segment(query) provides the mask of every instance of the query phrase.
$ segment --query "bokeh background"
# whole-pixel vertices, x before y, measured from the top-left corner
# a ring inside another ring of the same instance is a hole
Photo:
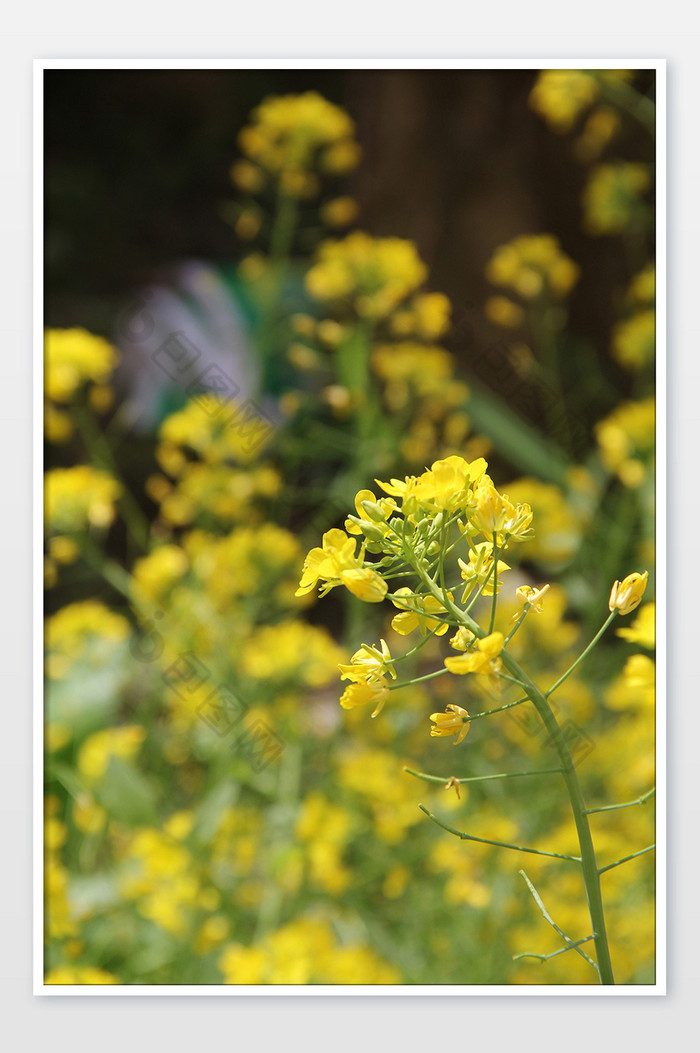
[[[572,823],[546,783],[478,783],[461,797],[410,779],[403,765],[450,777],[546,766],[547,748],[536,729],[506,718],[469,736],[456,761],[450,743],[429,740],[427,714],[452,699],[441,681],[401,692],[402,707],[388,717],[338,709],[337,663],[363,643],[391,633],[391,615],[335,594],[320,605],[292,597],[306,549],[351,512],[355,490],[449,454],[484,455],[500,488],[533,506],[537,539],[523,548],[518,580],[553,583],[548,609],[519,639],[523,656],[546,681],[556,679],[604,619],[611,582],[636,569],[651,573],[645,604],[627,638],[611,635],[560,700],[587,790],[596,801],[629,800],[653,787],[653,417],[654,357],[653,71],[546,84],[537,70],[412,71],[53,70],[45,72],[46,324],[48,331],[87,330],[119,349],[114,361],[89,343],[74,353],[81,380],[48,404],[75,421],[47,425],[49,473],[89,464],[119,480],[121,497],[102,491],[97,515],[74,509],[95,479],[55,477],[47,534],[47,974],[51,983],[595,983],[595,974],[581,957],[512,961],[522,951],[550,952],[562,946],[530,900],[511,853],[461,843],[425,821],[419,800],[480,836],[571,850]],[[413,342],[447,351],[449,368],[419,355],[403,380],[375,363],[365,378],[388,422],[381,434],[352,430],[364,411],[351,382],[338,371],[318,323],[351,326],[331,297],[311,297],[305,279],[322,239],[346,236],[320,202],[347,199],[347,228],[410,242],[428,270],[424,288],[450,299],[453,323]],[[351,115],[362,158],[304,201],[272,307],[265,283],[273,197],[246,191],[231,169],[241,158],[239,135],[262,98],[316,92]],[[274,427],[261,450],[235,441],[222,453],[183,388],[153,365],[153,350],[131,328],[144,309],[158,315],[161,337],[176,329],[235,379]],[[653,864],[650,855],[609,873],[605,891],[619,983],[651,983],[654,971]],[[183,654],[193,655],[280,740],[280,754],[261,766],[207,726],[190,697],[185,714],[167,672]],[[586,911],[579,877],[538,860],[526,867],[555,919],[574,939],[585,935]],[[653,841],[652,803],[596,820],[597,848],[610,860]],[[516,238],[552,238],[528,249],[495,280],[495,253]],[[183,483],[182,450],[205,468]],[[416,672],[426,672],[442,653],[436,640]],[[55,341],[57,367],[73,355]],[[569,279],[554,281],[555,268],[573,266]]]

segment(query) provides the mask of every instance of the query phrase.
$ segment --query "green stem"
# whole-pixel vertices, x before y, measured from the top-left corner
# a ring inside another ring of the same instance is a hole
[[[598,873],[602,874],[609,870],[614,868],[624,863],[647,853],[654,850],[656,846],[654,844],[614,862],[599,869]]]
[[[396,690],[429,680],[449,672],[448,668],[444,668],[421,677],[399,683],[389,686],[388,690],[391,691]]]
[[[618,610],[613,610],[601,628],[582,653],[556,683],[545,692],[545,697],[548,698],[574,671],[596,644],[616,616]]]
[[[121,509],[123,518],[129,532],[136,545],[143,551],[147,550],[150,527],[147,517],[132,495],[119,470],[109,444],[100,430],[88,407],[76,405],[74,409],[74,418],[84,445],[90,458],[97,468],[107,472],[113,476],[121,486],[121,492],[117,502]]]
[[[445,823],[432,813],[423,805],[419,803],[419,808],[436,824],[459,838],[498,847],[506,848],[517,851],[577,862],[581,862],[580,857],[550,852],[504,842],[482,838],[459,831]]]
[[[587,809],[585,814],[592,814],[620,809],[644,804],[651,796],[655,794],[655,788],[654,788],[636,800],[623,803],[596,807]]]
[[[511,778],[517,778],[536,775],[547,774],[561,773],[561,768],[549,768],[524,772],[506,773],[500,773],[487,775],[458,778],[454,778],[454,782],[462,784],[465,783],[486,781]],[[402,770],[412,775],[425,781],[444,784],[446,780],[441,776],[435,776],[413,770],[405,766]]]
[[[614,980],[607,938],[599,874],[588,818],[582,793],[570,751],[557,721],[545,695],[537,688],[513,657],[504,650],[500,655],[503,665],[520,683],[541,717],[560,759],[563,777],[567,790],[577,832],[581,854],[581,863],[595,943],[600,978],[603,985],[614,985]],[[445,597],[445,605],[467,628],[481,639],[486,635],[477,622]],[[419,563],[416,568],[420,577],[437,598],[441,598],[441,591]],[[601,635],[614,616],[614,611],[603,627],[586,650],[584,656]],[[554,690],[578,664],[579,659],[549,692]]]

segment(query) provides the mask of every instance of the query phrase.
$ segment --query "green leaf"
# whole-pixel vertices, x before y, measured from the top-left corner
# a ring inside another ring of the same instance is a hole
[[[468,382],[471,393],[466,410],[476,430],[485,434],[491,441],[496,451],[511,462],[519,471],[558,485],[564,485],[570,462],[557,444],[548,439],[510,407],[506,405],[483,385],[470,377]]]

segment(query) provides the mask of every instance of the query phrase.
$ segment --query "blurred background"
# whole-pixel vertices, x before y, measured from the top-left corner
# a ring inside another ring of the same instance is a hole
[[[379,479],[420,472],[438,456],[486,457],[496,486],[533,507],[536,538],[518,547],[516,578],[498,603],[511,615],[517,583],[552,584],[544,615],[527,621],[513,646],[536,676],[554,682],[604,621],[611,583],[633,570],[650,571],[646,601],[626,633],[611,634],[557,702],[588,795],[597,801],[632,799],[653,787],[654,213],[654,71],[51,70],[45,72],[45,322],[47,330],[47,983],[596,983],[595,973],[580,955],[513,961],[514,953],[560,948],[518,876],[518,861],[485,846],[466,846],[423,819],[419,801],[481,836],[572,851],[570,813],[541,779],[520,797],[507,782],[479,782],[461,795],[412,779],[402,767],[448,776],[547,767],[540,729],[526,721],[479,722],[455,761],[450,742],[428,737],[428,713],[454,699],[443,679],[406,689],[380,719],[339,708],[338,662],[383,635],[401,650],[389,613],[335,590],[327,600],[294,596],[305,552],[352,511],[355,492]],[[649,856],[609,873],[606,893],[618,983],[649,983],[654,975],[653,866]],[[588,923],[580,877],[537,859],[528,869],[556,920],[578,938]],[[595,846],[610,860],[653,840],[653,803],[598,819]],[[292,165],[264,159],[260,145],[277,120],[304,144],[322,129],[332,144]],[[305,98],[315,92],[304,128],[293,101],[284,115],[255,109],[269,97]],[[440,664],[446,647],[434,638],[411,665],[418,676]],[[238,430],[217,425],[217,412],[242,403],[253,410]],[[248,728],[236,752],[220,728],[223,714]],[[344,255],[361,257],[354,284],[338,291]],[[189,359],[207,367],[207,381],[182,382]],[[226,684],[227,701],[208,702],[203,682]]]

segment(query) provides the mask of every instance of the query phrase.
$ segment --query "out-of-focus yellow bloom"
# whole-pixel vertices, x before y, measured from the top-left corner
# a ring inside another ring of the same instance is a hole
[[[620,120],[614,110],[606,106],[601,106],[593,110],[587,120],[581,134],[574,144],[574,154],[577,160],[583,163],[590,163],[598,159],[605,147],[619,131],[621,126]]]
[[[205,954],[228,938],[230,934],[230,925],[228,920],[222,915],[212,915],[204,921],[195,938],[194,945],[195,952],[198,954]]]
[[[610,415],[595,425],[594,432],[604,465],[611,471],[616,473],[625,486],[637,488],[645,481],[655,444],[655,400],[650,398],[641,401],[621,403]]]
[[[494,296],[488,298],[484,306],[486,317],[495,324],[507,328],[516,328],[522,325],[525,319],[525,313],[522,307],[506,297],[500,296]]]
[[[348,114],[312,90],[298,95],[268,96],[252,113],[252,123],[243,129],[239,136],[239,144],[244,154],[260,168],[280,179],[285,191],[295,196],[303,191],[301,180],[305,173],[315,167],[335,172],[348,171],[359,161],[359,149],[354,140],[355,125]],[[248,189],[253,189],[253,175],[245,171],[244,176]]]
[[[469,715],[465,709],[453,704],[449,704],[444,713],[434,713],[430,715],[430,720],[434,725],[430,730],[431,736],[443,737],[456,735],[454,746],[463,741],[470,728]]]
[[[50,557],[60,564],[69,564],[75,562],[79,555],[79,549],[73,538],[61,535],[50,538],[48,547]]]
[[[558,239],[551,234],[521,236],[498,248],[487,265],[486,278],[494,284],[511,288],[526,300],[535,299],[546,293],[557,299],[565,298],[579,279],[580,269],[561,249]]]
[[[121,493],[121,486],[110,474],[85,465],[53,469],[45,475],[45,512],[48,532],[66,534],[78,532],[89,526],[105,528],[110,525],[115,515],[114,503]]]
[[[88,780],[97,782],[105,775],[111,758],[116,757],[129,761],[135,757],[146,736],[146,729],[139,725],[132,725],[105,729],[93,734],[83,743],[79,750],[77,764],[79,770]]]
[[[609,601],[609,609],[612,613],[615,609],[622,615],[630,614],[639,604],[646,588],[648,577],[648,571],[643,573],[635,572],[628,575],[622,582],[616,580],[612,588]]]
[[[336,674],[339,662],[345,655],[324,627],[310,625],[300,621],[289,619],[274,625],[258,627],[247,639],[241,657],[241,669],[245,675],[259,681],[281,684],[285,682],[317,688],[329,683]]]
[[[631,643],[640,645],[650,650],[655,648],[655,602],[643,604],[631,625],[617,630],[616,634]]]
[[[498,656],[502,651],[504,644],[503,634],[495,631],[477,642],[477,651],[446,658],[444,663],[446,668],[453,674],[462,675],[470,673],[485,675],[491,675],[498,670],[499,666]]]
[[[446,609],[437,598],[431,595],[415,595],[409,587],[403,587],[395,591],[391,601],[393,605],[403,612],[392,618],[392,628],[401,635],[408,635],[416,629],[420,629],[422,636],[433,631],[437,637],[445,634],[450,626],[435,615],[446,613]],[[405,600],[405,605],[411,610],[404,610],[402,604],[402,596]],[[450,599],[453,594],[449,593]]]
[[[339,241],[325,241],[319,247],[317,260],[308,272],[306,278],[306,287],[311,296],[320,301],[347,300],[361,316],[378,319],[385,318],[412,292],[427,278],[427,269],[420,259],[413,243],[399,238],[373,238],[358,230]]]
[[[350,709],[372,703],[375,707],[371,717],[378,716],[389,697],[389,689],[386,679],[382,677],[374,677],[370,680],[364,679],[350,684],[344,691],[340,699],[340,706],[345,709]]]
[[[373,371],[385,384],[384,396],[390,409],[399,410],[405,407],[412,398],[424,398],[443,395],[447,384],[454,375],[454,359],[444,348],[407,342],[392,345],[381,345],[374,350],[371,362]]]
[[[133,585],[138,598],[158,603],[164,598],[176,582],[180,581],[187,570],[189,563],[186,553],[177,545],[169,544],[160,546],[135,563],[133,571]]]
[[[236,162],[231,166],[230,173],[231,180],[238,189],[254,194],[260,191],[264,185],[265,181],[264,174],[260,168],[248,161],[241,160]]]
[[[382,888],[382,892],[387,899],[397,899],[402,896],[410,880],[411,874],[409,869],[405,865],[398,864],[391,867],[387,873]]]
[[[108,812],[87,794],[82,794],[73,802],[73,821],[78,829],[87,834],[96,834],[105,828],[108,818]]]
[[[256,985],[261,984],[268,956],[262,947],[246,947],[235,943],[227,948],[219,961],[219,966],[224,976],[224,983],[240,985]]]
[[[58,409],[48,401],[45,406],[44,417],[44,428],[46,437],[49,441],[57,444],[61,444],[67,442],[73,434],[73,422],[69,414],[62,410]]]
[[[324,319],[318,322],[316,329],[316,334],[321,342],[331,347],[335,347],[342,341],[346,334],[346,329],[337,322],[331,319]]]
[[[327,226],[335,228],[348,226],[356,220],[359,211],[357,202],[352,197],[346,196],[342,196],[331,200],[327,202],[321,207],[320,212],[321,218]]]
[[[637,654],[630,657],[625,664],[622,674],[611,684],[606,693],[605,698],[606,705],[611,709],[620,710],[639,710],[652,708],[655,700],[655,662],[646,655]]]
[[[554,565],[568,561],[577,550],[581,540],[583,525],[580,516],[568,502],[562,490],[553,484],[544,483],[533,477],[523,477],[507,485],[510,502],[517,503],[526,499],[534,520],[537,524],[537,532],[524,540],[521,551],[522,559],[530,559],[548,565]]]
[[[96,336],[81,328],[68,329],[48,329],[45,335],[45,389],[47,397],[56,402],[68,403],[84,383],[102,384],[107,380],[118,363],[117,351],[103,338]]]
[[[404,307],[394,313],[390,320],[390,330],[399,337],[411,337],[429,341],[439,339],[448,331],[450,324],[451,304],[447,296],[440,292],[418,294]]]
[[[529,98],[531,107],[544,118],[555,131],[564,133],[570,130],[581,112],[593,104],[599,96],[600,89],[596,79],[587,70],[565,69],[541,70]],[[627,70],[595,70],[596,77],[612,82],[630,80],[633,74]]]
[[[640,163],[616,162],[601,164],[593,168],[583,192],[584,226],[588,233],[595,236],[617,234],[625,230],[638,216],[643,196],[650,186],[650,175],[648,166]]]
[[[262,416],[252,403],[239,404],[209,393],[196,396],[181,410],[168,417],[160,427],[159,438],[166,451],[181,448],[191,448],[208,464],[219,464],[231,461],[247,463],[259,456],[262,448],[271,436],[272,430],[268,419]],[[180,450],[180,458],[170,466],[159,458],[161,464],[168,473],[176,476],[187,462]]]
[[[655,351],[655,312],[652,308],[639,312],[616,324],[613,331],[612,340],[612,350],[613,356],[622,366],[634,370],[641,370],[653,362]]]
[[[46,974],[44,982],[47,985],[110,985],[119,984],[119,979],[107,971],[91,966],[80,966],[62,965],[52,969]]]
[[[648,264],[644,269],[635,276],[630,284],[629,291],[629,296],[632,301],[642,304],[652,304],[655,299],[655,268],[654,264]]]
[[[130,630],[128,620],[112,611],[98,600],[87,600],[66,606],[49,618],[46,624],[46,642],[49,653],[48,666],[49,675],[53,676],[61,671],[65,672],[70,663],[81,658],[93,640],[103,640],[114,645],[120,643],[128,637]],[[55,669],[53,659],[60,659]],[[100,659],[104,663],[105,659],[103,654]]]

